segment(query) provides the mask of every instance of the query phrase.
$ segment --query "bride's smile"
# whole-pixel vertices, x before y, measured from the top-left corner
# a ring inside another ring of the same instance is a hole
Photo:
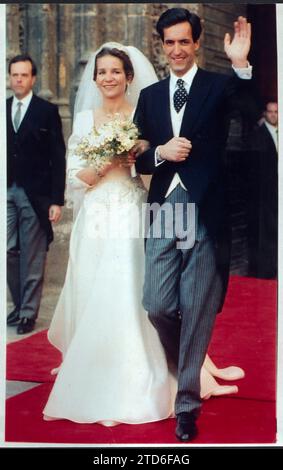
[[[97,68],[96,83],[104,98],[111,100],[124,97],[128,81],[124,70],[122,61],[118,57],[107,55],[102,57],[97,60]]]

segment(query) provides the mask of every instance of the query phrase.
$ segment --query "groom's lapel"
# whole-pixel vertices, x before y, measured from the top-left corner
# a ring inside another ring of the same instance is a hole
[[[198,69],[191,86],[183,118],[180,132],[180,136],[191,137],[196,127],[200,117],[200,114],[203,108],[204,102],[208,95],[211,86],[211,82],[207,78],[206,72],[201,69]]]
[[[173,131],[171,119],[170,108],[170,104],[169,81],[169,77],[168,77],[160,82],[159,81],[159,86],[158,91],[159,95],[158,100],[158,108],[154,111],[158,113],[160,125],[161,125],[162,136],[168,140],[170,140],[173,136]]]

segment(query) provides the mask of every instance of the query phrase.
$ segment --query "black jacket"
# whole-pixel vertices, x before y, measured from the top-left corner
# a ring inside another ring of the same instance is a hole
[[[252,107],[247,99],[252,88],[252,80],[239,79],[236,75],[228,76],[198,69],[193,81],[186,106],[179,135],[192,141],[192,150],[186,161],[182,163],[165,162],[155,168],[154,152],[157,146],[165,143],[173,137],[173,133],[170,115],[169,90],[169,77],[142,90],[138,103],[134,119],[141,133],[141,138],[150,141],[151,148],[138,157],[136,164],[137,171],[142,174],[153,174],[148,199],[149,203],[156,202],[163,203],[165,195],[175,172],[178,172],[183,182],[188,189],[192,201],[200,207],[200,214],[211,236],[216,235],[223,222],[226,211],[227,197],[225,193],[225,185],[223,156],[228,135],[230,112],[236,108],[246,113],[252,112]]]
[[[64,205],[65,171],[65,145],[62,130],[62,126],[57,106],[34,95],[19,128],[16,134],[14,130],[11,117],[12,98],[7,99],[7,183],[8,187],[14,182],[23,187],[39,219],[41,225],[47,234],[48,244],[53,240],[53,233],[51,225],[48,219],[48,211],[51,204]]]

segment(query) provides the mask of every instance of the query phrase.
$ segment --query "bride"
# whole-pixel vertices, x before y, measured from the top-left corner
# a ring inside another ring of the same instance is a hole
[[[156,331],[149,321],[141,303],[144,272],[144,242],[140,232],[142,212],[142,204],[146,202],[146,190],[140,177],[117,158],[98,172],[78,157],[75,150],[81,138],[89,133],[94,126],[98,130],[103,124],[118,118],[132,118],[140,90],[157,80],[153,67],[141,52],[133,47],[126,47],[116,43],[106,43],[91,57],[83,75],[76,100],[73,133],[69,140],[67,200],[71,198],[75,216],[70,242],[69,259],[65,282],[48,333],[48,339],[62,354],[63,360],[61,366],[52,372],[58,374],[44,411],[44,419],[66,419],[80,423],[99,423],[110,426],[119,423],[144,423],[165,419],[172,415],[176,385],[168,370],[166,358]],[[201,395],[203,399],[215,395],[234,393],[238,391],[236,386],[220,386],[213,377],[231,380],[241,378],[244,374],[240,368],[234,366],[219,370],[207,355],[201,374]],[[147,143],[141,140],[138,144],[138,152],[143,151]]]

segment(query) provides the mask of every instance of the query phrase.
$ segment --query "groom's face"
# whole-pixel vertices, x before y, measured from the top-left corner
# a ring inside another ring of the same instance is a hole
[[[193,42],[191,25],[187,22],[182,22],[164,29],[164,35],[163,48],[167,58],[170,68],[177,76],[181,77],[192,67],[195,62],[196,56],[196,52],[199,47],[199,41]]]

